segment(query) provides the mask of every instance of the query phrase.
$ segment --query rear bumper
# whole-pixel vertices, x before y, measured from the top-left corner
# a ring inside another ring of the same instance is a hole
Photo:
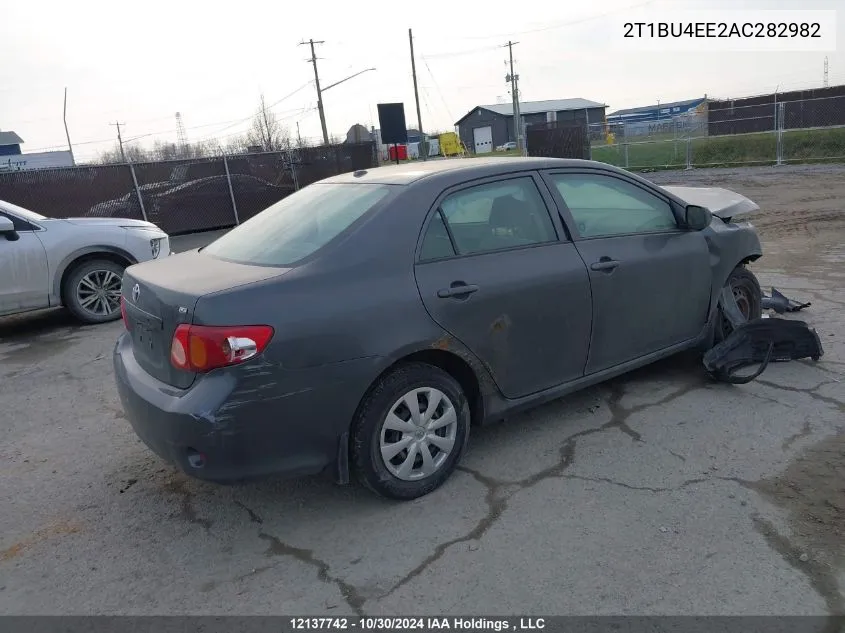
[[[377,366],[377,359],[365,359],[299,371],[291,371],[254,361],[241,366],[213,372],[198,378],[190,389],[179,390],[157,380],[140,367],[134,357],[130,337],[123,333],[114,348],[113,361],[117,389],[128,420],[137,435],[154,453],[192,477],[219,482],[231,482],[259,478],[270,475],[298,476],[316,474],[337,463],[339,444],[351,421],[356,407],[368,384],[370,367]]]

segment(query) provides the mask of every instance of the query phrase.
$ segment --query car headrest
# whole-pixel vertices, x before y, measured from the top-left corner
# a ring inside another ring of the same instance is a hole
[[[534,237],[537,229],[533,221],[531,205],[524,201],[518,199],[511,195],[497,197],[493,203],[489,219],[489,226],[493,229],[506,228],[519,233],[524,237]]]

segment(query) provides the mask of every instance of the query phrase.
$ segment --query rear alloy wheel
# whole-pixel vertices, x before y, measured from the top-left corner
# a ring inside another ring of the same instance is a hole
[[[421,363],[413,363],[401,367],[381,379],[366,397],[357,415],[353,429],[352,463],[360,480],[378,494],[393,499],[408,500],[424,496],[442,485],[454,471],[467,443],[470,425],[470,412],[460,384],[451,375],[436,367]]]
[[[63,289],[64,305],[82,322],[91,324],[107,322],[120,318],[120,307],[121,289],[124,267],[110,260],[91,260],[78,265],[66,278]]]
[[[730,288],[735,301],[740,312],[747,322],[762,317],[762,292],[756,276],[744,267],[740,266],[733,270],[726,283]],[[716,343],[721,342],[734,331],[731,322],[720,307],[716,327]]]

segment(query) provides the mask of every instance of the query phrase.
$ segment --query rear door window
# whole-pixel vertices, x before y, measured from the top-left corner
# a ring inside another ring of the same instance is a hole
[[[557,235],[546,205],[533,179],[529,176],[509,179],[471,187],[455,192],[444,199],[440,208],[454,238],[455,245],[461,255],[465,255],[540,244],[557,241]]]
[[[376,184],[315,183],[284,198],[207,246],[202,252],[234,262],[259,265],[288,266],[316,252],[342,233],[396,190],[396,186]]]

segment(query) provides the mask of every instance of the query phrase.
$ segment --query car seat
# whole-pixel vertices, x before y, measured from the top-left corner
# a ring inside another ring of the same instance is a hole
[[[497,197],[493,202],[488,222],[489,228],[489,233],[482,241],[481,250],[494,250],[537,243],[546,241],[534,220],[532,205],[511,195]]]

